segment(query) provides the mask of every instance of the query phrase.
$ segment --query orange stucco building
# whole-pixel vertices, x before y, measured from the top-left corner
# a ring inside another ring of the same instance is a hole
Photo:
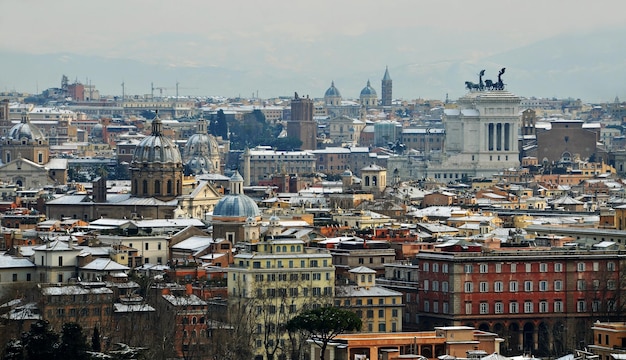
[[[445,327],[435,327],[435,331],[386,333],[360,333],[339,335],[329,343],[325,355],[325,359],[332,360],[345,360],[361,358],[372,360],[388,360],[410,358],[410,355],[420,355],[429,359],[435,359],[442,355],[449,355],[458,358],[466,358],[469,351],[481,350],[488,354],[500,353],[500,344],[503,340],[497,334],[478,330],[467,326],[447,326]],[[320,347],[311,341],[311,359],[320,358]]]

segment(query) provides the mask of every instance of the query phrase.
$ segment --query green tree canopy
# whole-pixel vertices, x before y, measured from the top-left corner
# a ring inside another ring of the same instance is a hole
[[[26,359],[31,360],[49,360],[56,359],[59,335],[49,329],[49,323],[43,320],[39,320],[32,324],[29,331],[22,334],[21,344],[22,343]]]
[[[215,136],[220,136],[225,140],[229,138],[229,130],[228,125],[225,114],[222,108],[217,111],[217,116],[209,124],[209,133]]]
[[[361,319],[352,311],[330,306],[331,307],[322,307],[305,311],[290,320],[286,324],[287,330],[291,332],[302,331],[308,333],[311,338],[321,349],[320,360],[324,360],[324,354],[329,342],[337,336],[345,332],[352,331],[357,331],[361,329],[362,323]]]
[[[81,325],[71,322],[63,324],[61,335],[61,342],[58,349],[58,355],[60,359],[87,360],[91,357],[86,351],[90,351],[86,337],[83,333]]]

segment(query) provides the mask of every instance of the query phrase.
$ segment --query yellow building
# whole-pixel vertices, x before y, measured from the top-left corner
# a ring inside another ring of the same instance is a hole
[[[272,236],[265,240],[256,241],[253,236],[250,242],[245,244],[245,249],[234,256],[234,265],[228,269],[228,281],[229,315],[233,317],[244,312],[253,315],[245,317],[249,321],[250,331],[254,334],[251,340],[256,360],[263,360],[271,357],[278,358],[282,355],[289,355],[291,343],[286,334],[278,329],[293,317],[299,314],[302,310],[332,304],[334,289],[335,271],[330,253],[324,249],[306,248],[303,241],[292,238],[281,238]]]
[[[392,222],[392,219],[388,216],[367,210],[361,210],[353,211],[338,209],[337,212],[332,214],[333,220],[342,226],[358,229],[362,229],[373,228],[387,224]]]
[[[402,332],[402,318],[403,314],[402,293],[391,290],[381,287],[375,285],[375,279],[376,271],[366,267],[362,266],[349,270],[350,280],[348,284],[336,288],[335,306],[346,308],[355,311],[357,315],[361,317],[362,321],[362,331],[367,332]]]
[[[623,357],[614,357],[613,354],[626,354],[626,323],[621,322],[619,323],[604,323],[596,322],[592,327],[594,338],[593,345],[589,345],[589,350],[594,354],[599,356],[598,360],[610,360]]]

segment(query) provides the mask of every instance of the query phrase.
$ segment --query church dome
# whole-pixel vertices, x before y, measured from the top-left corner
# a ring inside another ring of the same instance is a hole
[[[27,139],[28,140],[40,140],[44,141],[45,137],[41,130],[36,127],[29,122],[27,116],[23,114],[22,121],[18,124],[14,125],[9,131],[8,137],[17,140]]]
[[[255,201],[251,198],[243,193],[243,178],[237,170],[229,180],[230,186],[230,194],[223,197],[216,205],[213,212],[213,217],[245,218],[256,217],[260,216],[260,211]]]
[[[366,87],[361,90],[360,96],[376,96],[377,94],[375,90],[371,85],[369,79],[366,86]]]
[[[101,124],[96,124],[92,129],[90,135],[92,138],[96,138],[101,139],[103,135],[103,125]]]
[[[190,174],[215,173],[219,172],[220,168],[219,146],[215,137],[207,133],[206,120],[200,119],[197,125],[197,132],[189,138],[183,149],[182,156],[185,163],[185,173]]]
[[[192,157],[184,163],[184,170],[185,174],[195,174],[195,175],[212,173],[216,172],[210,158],[201,155],[197,155]]]
[[[238,218],[242,217],[247,218],[260,216],[260,211],[254,200],[248,196],[243,194],[236,194],[232,195],[225,195],[216,205],[213,212],[213,217],[233,217]]]
[[[331,82],[331,86],[327,89],[324,96],[327,97],[341,97],[339,90],[335,87],[334,82]]]
[[[183,150],[183,157],[186,159],[199,155],[205,155],[218,154],[218,145],[217,141],[214,136],[207,134],[202,134],[196,133],[189,138]]]
[[[182,164],[181,154],[177,146],[168,138],[162,135],[161,129],[162,125],[161,120],[157,117],[153,120],[152,129],[152,134],[144,139],[136,146],[132,160],[133,163],[178,163]]]

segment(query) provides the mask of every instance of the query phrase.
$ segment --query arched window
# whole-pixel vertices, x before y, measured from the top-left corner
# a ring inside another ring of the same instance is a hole
[[[365,176],[365,186],[370,186],[370,178],[369,176]]]
[[[167,194],[172,194],[172,182],[173,181],[169,180],[167,182]]]
[[[148,194],[148,184],[147,180],[143,180],[143,193],[144,195]]]
[[[160,194],[161,192],[161,184],[159,180],[155,180],[155,185],[154,183],[155,189],[155,194]]]
[[[377,186],[378,184],[377,185],[378,180],[377,182],[377,178],[378,177],[374,176],[372,178],[372,186]]]

